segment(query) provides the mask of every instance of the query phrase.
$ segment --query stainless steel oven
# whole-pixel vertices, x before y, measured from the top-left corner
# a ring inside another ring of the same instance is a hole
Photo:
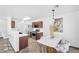
[[[32,39],[36,39],[36,31],[32,31]]]

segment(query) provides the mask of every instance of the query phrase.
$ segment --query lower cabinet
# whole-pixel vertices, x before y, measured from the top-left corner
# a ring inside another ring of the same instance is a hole
[[[29,34],[30,35],[28,36],[32,38],[32,32],[30,32]]]
[[[22,36],[24,37],[20,37],[19,40],[19,50],[23,49],[28,46],[28,36]]]
[[[36,40],[38,40],[43,36],[43,32],[39,32],[39,34],[37,31],[36,36]]]
[[[35,35],[35,39],[38,40],[43,36],[43,32],[38,32],[34,33]],[[31,31],[29,34],[29,37],[31,37],[31,39],[33,35]]]

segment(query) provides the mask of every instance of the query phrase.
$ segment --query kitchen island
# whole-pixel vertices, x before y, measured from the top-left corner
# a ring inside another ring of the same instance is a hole
[[[28,34],[19,34],[19,32],[15,30],[14,30],[10,32],[9,36],[9,40],[15,52],[18,52],[22,49],[28,46]]]

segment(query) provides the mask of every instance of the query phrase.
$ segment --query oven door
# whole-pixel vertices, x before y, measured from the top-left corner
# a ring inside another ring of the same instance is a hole
[[[32,39],[36,39],[36,32],[32,32]]]

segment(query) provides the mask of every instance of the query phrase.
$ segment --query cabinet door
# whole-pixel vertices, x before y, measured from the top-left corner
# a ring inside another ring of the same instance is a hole
[[[30,37],[32,37],[32,32],[30,32]]]
[[[15,21],[11,21],[11,28],[15,28]]]
[[[38,33],[37,31],[36,36],[36,40],[38,40],[42,37],[40,36],[43,36],[43,32]]]
[[[28,36],[22,36],[24,37],[20,37],[19,40],[19,50],[20,50],[28,46]]]
[[[32,28],[43,28],[43,22],[41,21],[37,21],[39,22],[32,22]]]

